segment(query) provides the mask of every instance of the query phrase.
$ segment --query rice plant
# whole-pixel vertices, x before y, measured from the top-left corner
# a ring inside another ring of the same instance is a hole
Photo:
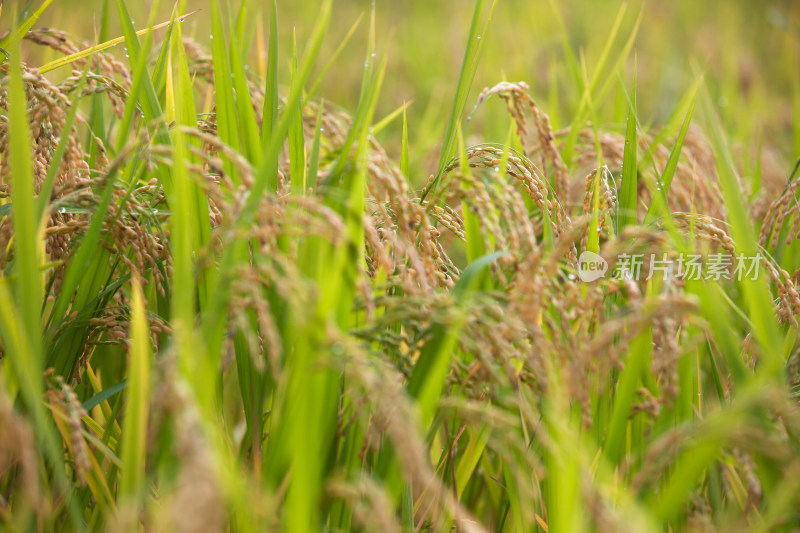
[[[0,269],[0,529],[12,531],[558,532],[567,531],[793,531],[800,528],[800,347],[798,166],[789,163],[800,132],[794,123],[765,132],[754,156],[742,143],[763,99],[742,107],[732,120],[719,102],[746,90],[697,67],[665,112],[651,120],[652,66],[635,44],[652,17],[622,5],[590,56],[574,47],[566,12],[554,3],[530,11],[545,15],[557,38],[551,90],[539,94],[529,80],[496,79],[484,89],[475,82],[482,64],[513,61],[513,47],[496,16],[525,18],[526,8],[512,2],[475,0],[464,18],[462,3],[444,2],[465,24],[455,24],[463,49],[459,75],[446,85],[451,100],[419,111],[410,100],[383,112],[401,80],[387,49],[380,4],[349,20],[350,3],[314,2],[299,33],[276,2],[150,3],[146,22],[140,6],[120,0],[99,0],[93,24],[66,32],[39,24],[60,3],[49,0],[0,6]],[[342,74],[355,95],[352,107],[336,104]],[[416,31],[425,36],[442,7],[430,6]],[[792,77],[787,105],[800,106],[800,85]],[[407,53],[427,78],[424,52]],[[798,21],[791,12],[782,19],[790,33]],[[764,63],[765,75],[783,68]]]

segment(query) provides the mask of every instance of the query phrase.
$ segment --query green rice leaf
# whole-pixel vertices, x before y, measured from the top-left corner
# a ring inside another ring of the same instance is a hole
[[[457,133],[461,126],[461,120],[477,69],[481,51],[486,40],[486,35],[497,1],[492,2],[490,13],[485,23],[481,26],[481,20],[484,8],[484,0],[476,0],[471,24],[467,39],[467,43],[449,118],[445,132],[437,173],[431,188],[423,193],[421,201],[425,201],[426,195],[435,191],[436,185],[441,176],[448,161],[452,158],[457,140]]]
[[[636,106],[636,77],[634,73],[633,85],[630,100],[625,138],[619,204],[619,215],[617,219],[617,233],[619,233],[627,226],[636,224],[636,214],[638,206],[637,194],[638,188],[638,163],[637,152],[638,148]]]
[[[151,351],[149,329],[145,316],[144,299],[138,279],[133,277],[131,314],[132,312],[130,361],[128,367],[128,384],[120,456],[122,464],[118,494],[119,498],[131,498],[138,499],[142,494],[145,475],[145,459],[150,390],[150,368]]]

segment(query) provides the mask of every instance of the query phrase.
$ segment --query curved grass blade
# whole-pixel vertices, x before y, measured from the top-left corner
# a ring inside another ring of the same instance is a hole
[[[685,117],[678,136],[673,146],[668,160],[661,175],[658,189],[653,195],[653,200],[648,208],[644,220],[645,225],[658,216],[669,216],[670,214],[667,198],[671,184],[675,174],[684,142],[690,125],[694,110],[696,99],[693,98]]]
[[[46,73],[79,60],[92,56],[96,53],[107,49],[113,47],[126,41],[127,37],[123,36],[96,45],[89,48],[47,63],[39,68],[40,73]],[[135,36],[141,36],[149,33],[153,31],[170,25],[173,21],[167,21],[135,32]],[[200,11],[196,10],[179,17],[180,21]]]
[[[119,455],[122,464],[117,495],[118,501],[128,500],[135,504],[143,495],[143,488],[145,476],[145,462],[148,415],[149,409],[151,352],[149,328],[145,315],[144,298],[138,277],[134,275],[132,280],[131,325],[130,339],[131,343],[128,366],[128,383]]]
[[[425,190],[419,202],[423,202],[428,194],[434,192],[447,163],[452,158],[457,142],[457,133],[460,128],[460,124],[474,78],[485,38],[497,1],[493,1],[488,17],[482,27],[480,23],[484,8],[484,0],[477,0],[475,6],[462,65],[452,106],[445,133],[436,177],[429,190]]]
[[[5,376],[14,376],[14,383],[10,384],[12,401],[19,392],[33,421],[38,446],[42,447],[54,471],[55,484],[64,494],[67,515],[72,527],[77,530],[80,526],[80,517],[75,500],[67,492],[70,485],[58,440],[51,421],[46,414],[42,400],[42,373],[44,369],[41,305],[43,298],[42,264],[42,230],[36,220],[31,146],[32,141],[27,114],[27,97],[24,84],[22,66],[19,60],[19,34],[13,27],[8,41],[12,59],[9,66],[8,105],[9,152],[14,210],[13,222],[15,250],[14,271],[14,295],[9,291],[9,278],[0,276],[0,318],[0,333],[7,348],[4,367]]]
[[[314,128],[314,137],[310,153],[307,174],[308,181],[306,186],[312,190],[316,190],[318,177],[319,155],[320,151],[322,115],[325,104],[324,100],[320,101]]]
[[[311,88],[307,91],[304,104],[310,101],[311,98],[315,95],[316,91],[324,78],[330,69],[339,57],[350,40],[361,21],[363,14],[362,13],[356,20],[342,39],[339,45],[331,57],[321,71],[316,80],[312,83]]]
[[[265,86],[265,92],[263,105],[261,139],[263,148],[267,149],[272,133],[273,135],[278,118],[278,62],[277,55],[278,51],[277,6],[277,0],[273,0],[271,4],[270,26],[270,30],[268,50],[268,59]]]
[[[624,146],[620,196],[619,201],[619,214],[617,218],[617,233],[621,232],[625,227],[636,223],[638,180],[638,167],[637,152],[638,148],[637,135],[636,94],[636,74],[634,73],[633,83],[629,106]]]
[[[304,141],[303,106],[302,101],[298,100],[296,104],[291,108],[286,111],[292,115],[292,121],[289,128],[289,144],[291,193],[297,196],[304,196],[306,189],[306,166]],[[296,32],[293,36],[293,44],[291,68],[291,73],[292,77],[297,76],[298,61],[297,54]]]
[[[38,19],[42,16],[53,0],[44,0],[41,6],[16,28],[16,35],[18,42],[22,41],[29,30],[31,30]],[[13,36],[10,32],[5,38],[0,41],[0,47],[8,47],[9,44]],[[2,3],[0,3],[0,12],[2,12]]]
[[[744,203],[744,196],[740,188],[735,166],[723,132],[706,90],[703,91],[703,102],[709,124],[712,144],[716,158],[721,188],[729,216],[731,234],[736,244],[736,252],[746,257],[756,257],[760,252],[750,220],[749,212]],[[753,335],[763,349],[764,359],[761,367],[766,374],[778,378],[784,365],[783,350],[780,332],[774,312],[767,281],[763,275],[756,279],[748,279],[746,275],[739,282],[743,291],[748,314],[753,321],[754,326]]]
[[[99,405],[112,397],[127,387],[128,381],[124,380],[120,382],[104,389],[100,392],[96,394],[82,404],[82,406],[86,411],[90,411]]]

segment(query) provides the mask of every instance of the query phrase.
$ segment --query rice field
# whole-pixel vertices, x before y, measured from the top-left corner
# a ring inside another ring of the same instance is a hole
[[[198,3],[118,0],[0,0],[0,531],[275,532],[295,533],[800,531],[800,70],[800,12],[792,2],[669,3],[493,0],[422,2],[204,0]]]

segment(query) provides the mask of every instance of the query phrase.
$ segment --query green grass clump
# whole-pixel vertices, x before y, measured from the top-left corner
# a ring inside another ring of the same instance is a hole
[[[666,111],[651,100],[653,66],[635,46],[648,15],[621,8],[590,51],[575,51],[569,22],[553,1],[546,9],[558,48],[539,104],[540,80],[492,83],[473,98],[482,63],[515,65],[514,47],[496,21],[510,22],[501,2],[477,1],[470,12],[448,2],[466,38],[459,77],[446,87],[453,101],[419,112],[408,97],[394,103],[401,79],[387,52],[379,9],[352,21],[330,0],[316,4],[312,25],[283,36],[286,5],[210,0],[206,11],[190,13],[184,0],[165,11],[153,1],[145,24],[135,24],[125,0],[101,2],[95,43],[78,43],[59,29],[35,29],[51,1],[5,6],[0,90],[0,529],[12,531],[499,531],[795,531],[800,525],[800,386],[797,169],[782,160],[795,128],[771,129],[753,146],[741,144],[757,117],[752,103],[733,121],[718,105],[739,93],[726,77],[696,70]],[[352,39],[364,43],[352,112],[336,105]],[[604,260],[606,275],[586,281],[583,257]],[[423,52],[406,57],[419,65],[420,87],[431,80]],[[427,33],[439,6],[408,31]],[[542,13],[509,2],[520,20]],[[705,269],[702,279],[685,275],[690,264]],[[783,163],[762,164],[768,152]],[[330,48],[331,31],[345,36]]]

